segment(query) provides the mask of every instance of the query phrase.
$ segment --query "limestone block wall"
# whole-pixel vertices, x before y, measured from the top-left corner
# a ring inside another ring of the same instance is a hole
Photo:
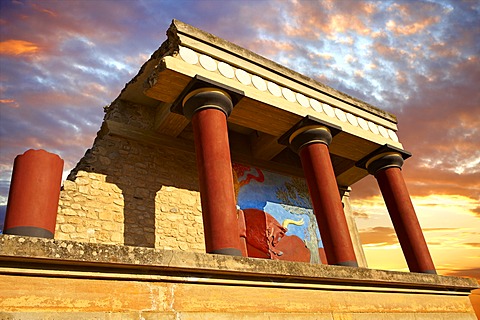
[[[195,156],[191,153],[155,146],[108,134],[103,128],[98,134],[92,146],[70,174],[61,191],[55,239],[72,240],[96,243],[107,243],[204,252],[204,240]],[[152,130],[155,109],[142,106],[117,102],[106,110],[105,120],[110,120],[133,127],[146,130]]]

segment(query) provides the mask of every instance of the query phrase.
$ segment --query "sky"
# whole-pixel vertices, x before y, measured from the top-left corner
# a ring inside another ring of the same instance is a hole
[[[91,145],[102,122],[103,108],[116,98],[123,87],[138,71],[141,66],[166,38],[165,32],[174,18],[221,37],[341,91],[395,114],[398,118],[398,135],[405,149],[414,154],[403,166],[403,174],[437,270],[441,274],[480,277],[480,1],[436,1],[258,0],[214,1],[92,0],[38,1],[0,0],[0,213],[5,211],[14,157],[31,148],[42,148],[60,155],[65,161],[65,172],[70,171]],[[368,177],[352,186],[351,199],[368,264],[372,268],[404,271],[408,270],[375,179]]]

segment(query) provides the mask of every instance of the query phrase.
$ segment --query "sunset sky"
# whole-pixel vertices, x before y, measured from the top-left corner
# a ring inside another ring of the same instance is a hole
[[[108,105],[166,38],[165,33],[173,17],[237,44],[330,86],[397,115],[400,141],[413,155],[404,165],[403,172],[438,273],[480,277],[480,1],[334,1],[280,0],[192,1],[114,0],[20,1],[0,0],[0,204],[5,212],[14,157],[31,148],[42,148],[61,155],[67,173],[91,146],[102,121],[104,106]],[[374,178],[369,177],[352,186],[352,201],[369,267],[383,269],[407,271],[406,264]]]

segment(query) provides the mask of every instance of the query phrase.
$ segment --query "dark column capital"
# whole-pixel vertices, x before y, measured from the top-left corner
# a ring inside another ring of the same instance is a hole
[[[375,175],[378,171],[383,170],[389,168],[401,168],[404,162],[402,155],[400,153],[392,152],[386,152],[388,153],[383,153],[373,157],[366,162],[366,168],[370,174]]]
[[[313,126],[309,126],[303,127],[293,132],[289,138],[289,145],[294,151],[298,153],[301,148],[309,144],[316,143],[321,143],[329,146],[332,140],[332,135],[330,131],[327,127],[323,126]]]
[[[227,118],[231,113],[233,109],[233,104],[230,95],[226,92],[220,89],[207,87],[194,90],[186,95],[182,101],[183,109],[183,113],[186,118],[191,119],[195,113],[201,110],[208,109],[216,109],[221,111],[225,114]]]
[[[339,133],[342,129],[341,127],[321,120],[311,116],[306,116],[278,139],[279,144],[280,144],[289,146],[292,150],[298,153],[301,148],[313,143],[320,143],[329,146],[334,136]]]
[[[243,98],[244,92],[240,90],[198,75],[195,75],[173,103],[170,110],[175,113],[183,115],[190,120],[197,111],[207,109],[216,109],[221,111],[228,117],[232,111],[233,107]]]
[[[356,165],[358,167],[367,170],[370,174],[374,175],[381,170],[389,168],[401,168],[404,162],[407,158],[411,157],[411,153],[402,149],[393,146],[388,144],[385,144],[369,154],[357,162]]]

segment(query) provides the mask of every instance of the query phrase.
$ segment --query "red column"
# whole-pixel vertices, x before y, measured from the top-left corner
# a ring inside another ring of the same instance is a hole
[[[314,210],[318,223],[321,236],[325,249],[326,257],[329,264],[348,266],[358,266],[355,255],[337,184],[329,153],[328,145],[330,144],[332,137],[329,131],[326,127],[302,128],[293,133],[290,139],[290,143],[294,150],[297,150],[300,156]]]
[[[64,161],[58,155],[46,152],[45,150],[28,150],[24,154],[19,155],[15,158],[5,220],[4,233],[8,234],[52,238],[54,237],[63,168]]]
[[[206,252],[211,253],[242,256],[235,197],[227,127],[227,117],[233,108],[231,100],[227,93],[214,89],[197,90],[188,95],[184,100],[184,114],[192,119],[201,198],[206,247]]]
[[[401,154],[391,153],[387,153],[376,157],[367,164],[368,171],[373,174],[377,180],[386,205],[409,268],[411,272],[429,273],[436,274],[435,268],[425,240],[406,186],[401,170],[403,164],[403,160]]]

